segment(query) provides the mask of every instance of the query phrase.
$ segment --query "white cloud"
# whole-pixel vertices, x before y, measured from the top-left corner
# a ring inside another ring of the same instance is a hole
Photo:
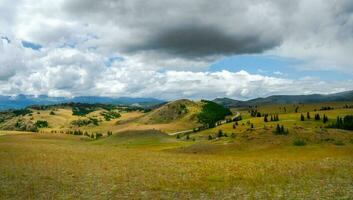
[[[48,94],[54,96],[101,95],[116,96],[150,96],[168,99],[181,98],[210,98],[226,96],[237,98],[248,98],[283,93],[292,94],[305,93],[332,92],[352,89],[352,81],[327,81],[308,79],[288,79],[247,73],[245,65],[244,71],[232,72],[227,71],[211,72],[204,71],[210,63],[232,54],[261,53],[299,59],[305,63],[297,67],[304,69],[331,70],[353,73],[353,61],[350,54],[353,48],[353,4],[348,0],[331,2],[322,0],[306,1],[227,1],[222,4],[199,0],[191,1],[163,1],[155,0],[144,2],[132,0],[127,1],[61,0],[56,1],[34,0],[13,1],[1,0],[0,5],[0,52],[0,94]],[[23,39],[43,46],[40,51],[34,51],[21,45]],[[107,65],[111,57],[122,58]],[[273,75],[282,75],[281,71],[275,71]]]

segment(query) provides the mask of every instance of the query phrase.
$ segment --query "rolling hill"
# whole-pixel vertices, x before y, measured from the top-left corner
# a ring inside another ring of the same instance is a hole
[[[186,121],[192,123],[197,123],[197,114],[200,113],[200,112],[202,108],[202,104],[199,102],[194,102],[190,100],[184,99],[180,99],[182,100],[178,100],[171,102],[170,102],[154,110],[149,113],[141,119],[141,122],[148,124],[167,123],[169,123],[177,121]]]

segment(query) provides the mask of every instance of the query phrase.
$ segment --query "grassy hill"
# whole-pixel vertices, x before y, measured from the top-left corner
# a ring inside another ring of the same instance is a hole
[[[187,121],[190,123],[196,123],[197,121],[197,114],[201,111],[202,105],[200,102],[194,102],[190,100],[184,99],[180,100],[179,100],[168,103],[152,111],[145,116],[141,119],[141,122],[148,124],[169,123],[177,121]]]
[[[196,102],[184,99],[166,103],[154,108],[150,112],[150,109],[144,109],[132,106],[118,106],[106,104],[70,103],[56,105],[32,106],[22,110],[6,111],[0,113],[0,129],[5,130],[53,132],[66,132],[76,130],[95,134],[100,133],[104,135],[110,132],[120,132],[132,130],[147,130],[154,129],[169,133],[191,129],[201,126],[200,113],[209,116],[216,116],[218,120],[224,119],[223,115],[218,116],[217,107],[224,108],[214,103],[216,109],[204,111],[206,107],[209,108],[209,104],[204,101]],[[214,111],[215,115],[212,114]]]

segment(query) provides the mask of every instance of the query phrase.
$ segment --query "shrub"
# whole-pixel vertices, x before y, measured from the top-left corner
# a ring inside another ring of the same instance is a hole
[[[122,116],[118,113],[114,111],[105,111],[100,113],[103,117],[104,117],[106,121],[110,121],[112,119],[116,119]]]
[[[338,146],[342,146],[345,145],[342,141],[338,140],[339,141],[335,141],[334,144]]]
[[[214,138],[210,135],[208,135],[208,140],[212,140]]]
[[[302,113],[300,118],[302,122],[303,121],[305,120],[305,119],[303,114]]]
[[[218,138],[223,137],[223,131],[221,130],[219,130],[217,136],[220,137]]]
[[[48,122],[43,120],[38,120],[37,122],[36,120],[35,126],[38,128],[47,128],[48,126]]]
[[[98,139],[104,135],[102,134],[97,132],[95,135],[95,139]]]
[[[53,110],[48,114],[52,115],[55,115],[55,112]]]
[[[296,138],[295,140],[294,138],[293,145],[296,146],[305,146],[307,144],[305,140],[304,139]]]
[[[71,122],[72,125],[80,127],[85,126],[87,126],[91,124],[98,126],[99,124],[99,123],[98,119],[94,118],[90,118],[86,119],[82,119],[74,120]]]
[[[189,134],[186,135],[186,140],[189,140],[190,138]]]

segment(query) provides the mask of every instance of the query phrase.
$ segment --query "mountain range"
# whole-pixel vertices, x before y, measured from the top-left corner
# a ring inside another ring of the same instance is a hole
[[[72,102],[77,103],[92,103],[90,104],[97,103],[107,104],[122,105],[132,105],[136,106],[145,107],[152,106],[157,104],[164,103],[165,101],[153,98],[142,98],[120,97],[110,97],[88,96],[81,96],[72,98],[60,97],[51,97],[44,95],[37,96],[31,95],[24,95],[20,95],[12,96],[6,96],[0,95],[0,110],[15,109],[19,109],[24,108],[28,106],[35,105],[49,105]]]
[[[328,94],[321,94],[299,95],[275,95],[264,98],[257,98],[245,101],[236,100],[228,98],[217,98],[213,100],[214,102],[229,108],[232,107],[245,107],[257,105],[272,104],[286,104],[309,103],[329,102],[344,101],[353,101],[353,90],[351,91],[347,91],[338,93]]]
[[[155,98],[143,98],[121,97],[111,97],[89,96],[81,96],[72,98],[62,97],[51,97],[44,95],[35,96],[33,95],[24,95],[20,95],[12,96],[8,96],[0,95],[0,110],[15,109],[19,109],[24,108],[28,106],[35,105],[51,105],[56,104],[73,102],[78,103],[96,103],[120,105],[124,105],[146,107],[154,106],[166,102]],[[212,101],[223,106],[228,108],[235,107],[244,107],[257,105],[270,104],[282,104],[305,103],[333,102],[336,101],[353,101],[353,90],[338,93],[330,94],[321,94],[299,95],[275,95],[263,98],[257,98],[244,101],[227,98],[217,98]]]

